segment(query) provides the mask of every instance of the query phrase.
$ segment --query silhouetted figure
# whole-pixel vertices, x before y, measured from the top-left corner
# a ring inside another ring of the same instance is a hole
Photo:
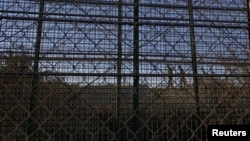
[[[173,88],[173,69],[168,65],[167,64],[168,74],[168,87],[167,85],[168,89]]]
[[[181,88],[184,88],[186,86],[185,73],[181,66],[179,65],[178,67],[180,71],[180,84]]]

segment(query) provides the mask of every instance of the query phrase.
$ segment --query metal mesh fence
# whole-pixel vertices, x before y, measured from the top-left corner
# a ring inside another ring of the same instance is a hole
[[[250,124],[250,115],[249,111],[250,101],[250,63],[249,4],[248,0],[211,0],[207,1],[183,0],[87,0],[0,0],[0,139],[4,141],[46,141],[71,141],[98,140],[102,141],[117,140],[166,140],[171,141],[190,140],[207,140],[207,126],[211,124]]]

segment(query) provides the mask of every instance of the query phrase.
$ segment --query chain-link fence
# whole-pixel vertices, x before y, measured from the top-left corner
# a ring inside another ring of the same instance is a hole
[[[250,54],[249,9],[248,0],[154,0],[39,0],[0,0],[0,139],[4,141],[74,141],[145,140],[179,141],[194,140],[207,141],[207,126],[211,124],[250,124],[250,115],[249,111],[250,101]]]

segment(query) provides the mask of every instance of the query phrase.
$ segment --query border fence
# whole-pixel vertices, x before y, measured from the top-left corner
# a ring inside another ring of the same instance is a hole
[[[0,140],[7,141],[104,141],[117,140],[122,141],[133,140],[202,141],[207,140],[207,126],[215,124],[220,125],[235,125],[250,124],[250,47],[249,0],[141,0],[0,0]]]

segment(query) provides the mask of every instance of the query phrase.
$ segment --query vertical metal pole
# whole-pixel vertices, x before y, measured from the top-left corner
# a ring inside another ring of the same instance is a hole
[[[192,0],[188,0],[188,5],[189,21],[190,37],[191,49],[192,57],[192,61],[193,79],[193,87],[195,99],[196,115],[195,120],[196,120],[195,124],[196,123],[195,127],[196,127],[200,126],[200,122],[201,123],[199,119],[200,115],[200,105],[199,92],[199,88],[197,72],[197,65],[196,50],[195,35],[194,26],[193,9]],[[197,136],[201,138],[200,134],[201,136],[202,135],[201,132],[199,132],[199,134]],[[201,131],[202,130],[199,130],[196,132],[198,133],[198,131]]]
[[[249,44],[250,44],[250,1],[249,0],[246,0],[247,3],[247,22],[248,22],[248,27],[247,27],[247,30],[248,30],[248,42],[249,42]],[[250,45],[249,45],[250,46]]]
[[[139,104],[139,0],[134,0],[134,19],[133,32],[134,36],[133,43],[134,48],[133,53],[133,76],[134,74],[133,83],[133,108],[135,113],[134,118],[134,132],[136,136],[135,140],[139,140]]]
[[[33,112],[36,102],[36,98],[38,82],[39,79],[38,76],[39,69],[38,71],[39,65],[39,63],[40,47],[42,35],[42,26],[43,22],[44,4],[44,0],[40,0],[40,4],[39,13],[37,29],[36,34],[35,51],[34,61],[33,72],[32,84],[32,88],[29,106],[30,118],[28,120],[28,127],[27,132],[29,136],[32,132],[32,127],[34,124],[33,120],[34,118]]]
[[[116,101],[117,99],[116,104],[116,114],[117,130],[121,129],[120,128],[119,118],[120,114],[120,98],[121,90],[122,68],[122,0],[119,0],[118,3],[118,30],[117,28],[118,36],[117,43],[118,49],[117,58],[118,56],[117,63],[117,88]],[[118,139],[123,135],[119,134],[117,135],[117,139]]]

